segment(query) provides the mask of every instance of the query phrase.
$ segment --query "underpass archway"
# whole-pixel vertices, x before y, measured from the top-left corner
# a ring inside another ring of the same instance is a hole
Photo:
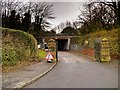
[[[67,39],[56,39],[56,40],[58,43],[58,51],[68,51],[70,48],[70,39],[69,38]]]

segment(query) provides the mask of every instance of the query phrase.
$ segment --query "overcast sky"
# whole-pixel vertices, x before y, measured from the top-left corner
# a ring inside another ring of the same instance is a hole
[[[79,11],[80,3],[78,2],[54,2],[50,4],[53,4],[53,8],[54,16],[56,17],[55,20],[50,21],[55,25],[57,25],[62,22],[69,21],[75,21],[76,20],[79,13]]]
[[[77,17],[79,13],[80,3],[81,2],[83,2],[83,0],[20,0],[18,1],[29,2],[46,2],[52,4],[53,4],[53,11],[54,15],[56,18],[55,19],[50,21],[53,25],[51,26],[54,27],[58,25],[62,22],[71,21],[71,22],[77,20]],[[84,0],[84,2],[87,2],[89,0]]]

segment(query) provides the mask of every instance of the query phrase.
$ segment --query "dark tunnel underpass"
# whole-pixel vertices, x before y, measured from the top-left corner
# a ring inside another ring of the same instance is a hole
[[[57,39],[58,45],[58,51],[67,51],[68,49],[67,50],[68,44],[68,39]]]

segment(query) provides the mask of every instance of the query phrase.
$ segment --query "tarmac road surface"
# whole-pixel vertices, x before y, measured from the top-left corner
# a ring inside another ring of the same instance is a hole
[[[59,52],[59,61],[55,68],[46,75],[30,85],[24,88],[118,88],[118,61],[114,61],[105,63],[101,63],[90,59],[85,57],[76,55],[68,52]]]

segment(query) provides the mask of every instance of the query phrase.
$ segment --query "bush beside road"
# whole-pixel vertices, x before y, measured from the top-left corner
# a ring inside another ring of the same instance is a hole
[[[119,36],[120,31],[120,28],[116,29],[114,29],[109,31],[105,30],[98,31],[91,33],[88,34],[84,36],[82,36],[79,38],[78,45],[81,47],[83,47],[81,50],[82,53],[85,54],[86,54],[87,51],[89,53],[86,55],[90,56],[94,56],[94,52],[93,54],[94,50],[94,45],[95,39],[98,39],[107,38],[109,42],[110,48],[110,54],[112,58],[114,58],[119,59],[120,57],[120,44],[119,46],[120,40],[119,41],[120,35]],[[84,43],[86,40],[90,43],[89,44],[87,48],[84,48],[85,44],[84,46]]]
[[[40,62],[40,60],[45,58],[46,54],[46,52],[38,49],[37,44],[37,42],[35,38],[31,35],[25,32],[19,30],[15,30],[6,28],[0,28],[1,31],[2,29],[2,46],[3,44],[2,49],[2,60],[3,64],[2,65],[3,69],[2,67],[3,72],[8,72],[12,70],[23,66],[27,66],[35,63]]]

